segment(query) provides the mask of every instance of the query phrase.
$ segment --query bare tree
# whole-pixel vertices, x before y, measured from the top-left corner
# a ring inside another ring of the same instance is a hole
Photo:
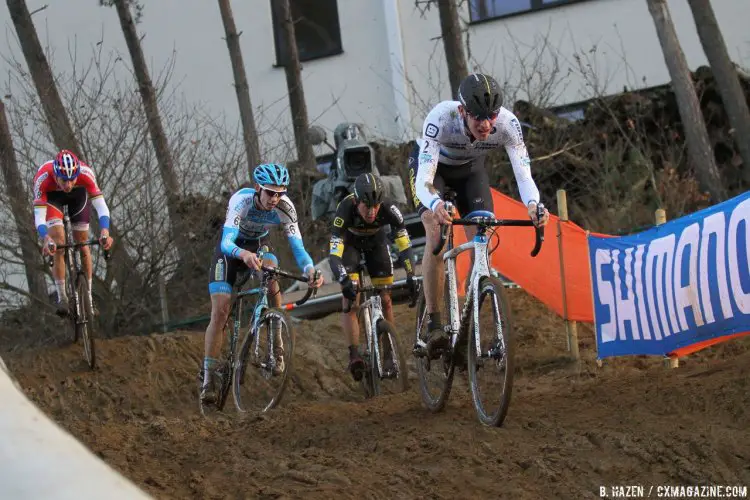
[[[7,0],[8,8],[30,73],[32,77],[55,142],[59,149],[68,149],[80,156],[81,152],[78,143],[59,94],[49,65],[38,37],[29,11],[25,0]]]
[[[171,223],[170,228],[179,253],[184,248],[183,241],[183,231],[185,227],[182,221],[180,206],[180,187],[177,175],[173,164],[172,157],[162,123],[157,103],[156,92],[150,76],[130,8],[130,0],[113,0],[132,62],[135,75],[138,85],[148,123],[148,127],[165,191],[167,206]]]
[[[442,35],[451,88],[453,98],[458,97],[458,90],[461,82],[468,74],[467,64],[462,41],[462,32],[458,15],[456,0],[437,0],[441,26]]]
[[[21,180],[21,176],[15,156],[10,130],[6,116],[4,103],[0,99],[0,167],[2,171],[5,186],[19,239],[29,292],[31,296],[40,299],[46,298],[45,278],[40,269],[41,258],[35,244],[33,233],[30,226],[31,216],[28,206],[26,191]]]
[[[315,158],[312,146],[308,138],[309,122],[301,75],[301,70],[294,26],[290,5],[290,0],[277,0],[279,7],[279,16],[282,33],[284,49],[282,53],[282,60],[284,65],[292,115],[292,120],[299,163],[312,170],[315,164]]]
[[[253,168],[261,162],[259,145],[256,126],[253,113],[247,78],[245,71],[239,40],[241,33],[237,33],[230,2],[230,0],[220,0],[218,1],[225,32],[225,38],[229,53],[234,76],[235,86],[243,129],[243,136],[248,164],[248,172],[251,173]]]
[[[736,70],[729,56],[726,45],[716,19],[710,0],[688,0],[694,19],[700,40],[711,67],[717,87],[722,99],[724,108],[733,131],[734,141],[742,159],[744,176],[745,180],[750,182],[750,111]]]
[[[727,198],[715,160],[702,113],[685,56],[682,50],[665,0],[647,0],[648,7],[653,19],[662,48],[666,64],[670,74],[684,130],[689,162],[693,167],[702,186],[711,196],[714,204]]]

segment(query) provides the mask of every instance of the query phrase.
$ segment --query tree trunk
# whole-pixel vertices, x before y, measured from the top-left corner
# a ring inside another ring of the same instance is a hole
[[[33,219],[28,206],[27,189],[24,189],[14,151],[11,134],[6,115],[4,103],[0,99],[0,165],[7,195],[18,233],[27,282],[30,295],[42,301],[47,302],[47,294],[45,278],[41,270],[42,259],[35,242],[35,232],[31,223]]]
[[[680,113],[681,120],[684,131],[689,160],[703,189],[709,193],[713,202],[717,203],[726,199],[726,195],[714,157],[705,124],[686,59],[678,40],[665,0],[647,0],[649,10],[652,16],[671,78]]]
[[[180,197],[180,187],[177,175],[174,167],[165,132],[161,120],[157,104],[156,92],[150,77],[140,42],[127,0],[113,0],[115,5],[128,50],[130,54],[143,103],[152,142],[165,191],[167,207],[171,223],[171,232],[179,255],[183,255],[184,229],[179,205]]]
[[[218,0],[221,16],[225,31],[225,35],[234,77],[235,86],[243,129],[243,136],[248,164],[248,171],[251,177],[254,167],[261,163],[259,145],[250,96],[248,83],[246,75],[239,40],[240,36],[237,32],[229,0]]]
[[[292,120],[299,163],[307,169],[314,169],[315,163],[315,158],[312,146],[308,138],[308,118],[301,76],[301,72],[294,25],[291,14],[290,0],[279,0],[279,16],[283,39],[286,47],[286,52],[284,56],[284,63],[292,116]]]
[[[456,99],[458,95],[458,90],[461,82],[468,74],[467,64],[463,48],[462,39],[461,28],[456,5],[455,0],[438,0],[438,5],[442,35],[451,88],[453,98]]]
[[[688,0],[694,19],[699,37],[705,53],[712,69],[715,81],[722,99],[723,105],[733,131],[734,141],[742,159],[744,179],[750,183],[750,111],[736,70],[730,58],[721,32],[711,5],[710,0]]]
[[[38,94],[55,143],[59,149],[69,149],[81,157],[81,151],[66,111],[60,97],[49,65],[37,35],[30,13],[24,0],[7,0],[8,8],[17,33],[24,57]]]

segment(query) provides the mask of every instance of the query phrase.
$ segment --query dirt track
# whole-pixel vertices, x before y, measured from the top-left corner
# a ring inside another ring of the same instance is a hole
[[[409,393],[363,402],[345,371],[345,347],[336,316],[299,324],[295,379],[281,408],[261,417],[242,417],[230,408],[226,415],[208,420],[198,414],[195,376],[202,353],[202,334],[188,333],[121,338],[98,342],[99,369],[93,373],[85,371],[78,346],[29,351],[4,356],[9,367],[32,400],[102,458],[157,498],[513,498],[598,498],[600,485],[633,484],[736,484],[750,486],[750,443],[749,418],[750,340],[733,341],[690,357],[679,370],[666,370],[659,360],[637,358],[606,360],[602,369],[594,364],[591,331],[582,331],[581,350],[586,358],[579,369],[566,362],[562,322],[521,290],[512,290],[511,300],[516,322],[518,369],[512,405],[503,429],[483,428],[474,417],[465,376],[458,374],[447,410],[432,416],[422,407],[414,379]],[[398,305],[396,315],[405,346],[410,340],[413,311]]]

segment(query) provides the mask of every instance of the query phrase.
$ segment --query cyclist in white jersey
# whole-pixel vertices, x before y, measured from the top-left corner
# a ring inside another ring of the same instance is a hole
[[[499,85],[491,76],[473,73],[463,80],[459,88],[458,101],[443,101],[434,107],[424,121],[422,138],[417,143],[409,159],[410,182],[413,201],[419,212],[427,235],[422,270],[427,309],[429,334],[427,349],[429,357],[448,346],[448,338],[442,327],[439,305],[442,301],[444,270],[442,254],[433,257],[432,250],[439,241],[440,224],[449,223],[452,217],[440,196],[448,187],[456,192],[456,206],[462,217],[476,210],[494,211],[488,175],[484,166],[485,155],[494,149],[505,148],[511,162],[522,201],[528,208],[529,217],[538,225],[545,225],[550,217],[548,211],[543,208],[541,217],[537,217],[537,206],[540,200],[539,192],[531,174],[529,156],[524,142],[520,123],[513,113],[502,106],[503,100]],[[472,226],[465,226],[466,237],[472,239],[476,231]]]

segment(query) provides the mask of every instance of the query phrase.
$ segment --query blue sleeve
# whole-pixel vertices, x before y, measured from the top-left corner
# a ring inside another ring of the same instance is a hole
[[[288,238],[289,243],[296,261],[300,269],[306,273],[308,269],[314,267],[313,261],[312,259],[305,249],[302,238],[289,235]]]
[[[233,258],[238,258],[239,253],[241,250],[235,243],[236,240],[239,233],[239,229],[232,227],[223,226],[223,229],[220,247],[224,254]]]

